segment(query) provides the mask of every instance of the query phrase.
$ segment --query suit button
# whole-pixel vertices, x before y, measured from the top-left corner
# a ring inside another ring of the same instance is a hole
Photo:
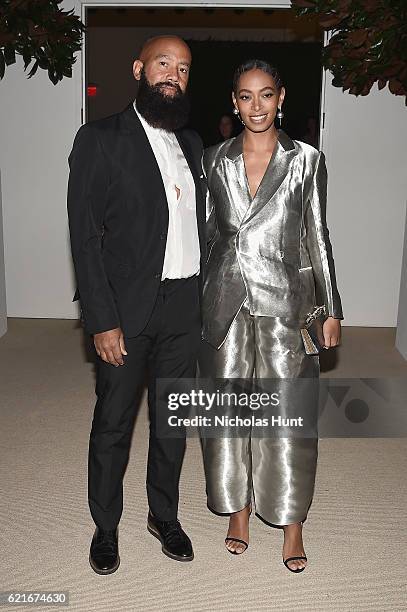
[[[160,236],[160,240],[162,240],[166,239],[166,235],[165,233],[161,233]]]
[[[160,278],[161,277],[161,273],[157,272],[159,273],[155,273],[154,278]]]

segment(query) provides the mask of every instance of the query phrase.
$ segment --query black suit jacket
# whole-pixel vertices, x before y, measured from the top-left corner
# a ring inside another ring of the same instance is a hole
[[[72,252],[78,289],[73,300],[80,298],[84,328],[91,334],[121,327],[126,337],[137,336],[146,325],[153,309],[161,280],[168,227],[168,206],[161,174],[147,136],[131,104],[122,112],[107,118],[85,124],[78,130],[69,159],[70,171],[68,190],[68,213]],[[205,223],[205,182],[202,169],[202,141],[196,132],[185,129],[175,133],[191,170],[196,185],[196,209],[201,254],[200,293],[202,286],[202,269],[206,258]]]

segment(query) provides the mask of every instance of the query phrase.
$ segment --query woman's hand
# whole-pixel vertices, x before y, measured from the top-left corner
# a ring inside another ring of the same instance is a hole
[[[329,348],[334,347],[340,344],[341,334],[341,329],[340,320],[332,317],[328,317],[325,321],[323,325],[324,348],[328,349]]]

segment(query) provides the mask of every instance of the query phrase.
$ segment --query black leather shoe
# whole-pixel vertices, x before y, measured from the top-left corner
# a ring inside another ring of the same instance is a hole
[[[172,559],[180,561],[192,561],[194,557],[191,541],[182,528],[179,520],[167,521],[161,521],[157,519],[149,511],[147,527],[148,531],[160,541],[162,545],[162,549],[163,553]]]
[[[120,564],[120,558],[118,552],[118,529],[106,531],[96,527],[90,549],[89,561],[92,568],[97,574],[106,575],[113,573],[117,570]]]

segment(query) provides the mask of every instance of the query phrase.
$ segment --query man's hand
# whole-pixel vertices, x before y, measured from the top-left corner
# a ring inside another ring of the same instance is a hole
[[[101,357],[102,360],[115,366],[124,365],[123,355],[127,355],[125,346],[123,333],[120,328],[115,328],[115,329],[95,334],[94,335],[94,343],[97,354]]]
[[[328,349],[328,348],[337,346],[340,342],[341,336],[341,331],[340,320],[332,317],[328,317],[324,323],[323,326],[324,348]]]

